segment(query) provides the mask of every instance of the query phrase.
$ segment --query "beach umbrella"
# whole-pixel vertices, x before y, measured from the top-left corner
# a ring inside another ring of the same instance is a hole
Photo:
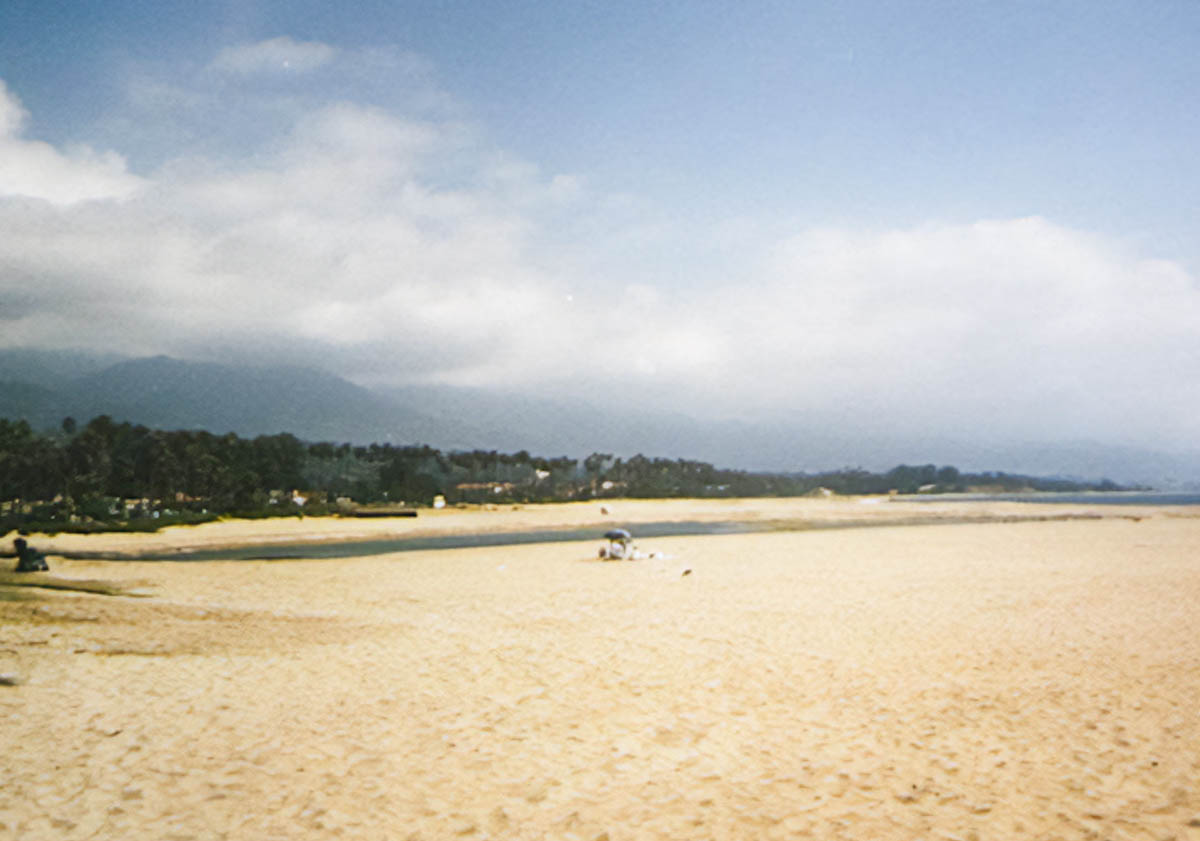
[[[614,529],[605,533],[604,537],[611,541],[625,541],[632,540],[632,534],[628,531],[624,529]]]

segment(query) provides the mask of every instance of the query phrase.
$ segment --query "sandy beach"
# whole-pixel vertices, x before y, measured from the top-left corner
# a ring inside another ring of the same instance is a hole
[[[216,524],[149,535],[30,538],[44,551],[146,552],[305,539],[336,540],[411,531],[513,530],[684,519],[875,522],[878,527],[659,538],[640,545],[663,556],[635,562],[599,562],[594,541],[402,553],[323,561],[164,563],[51,559],[52,576],[103,580],[146,595],[112,596],[21,588],[0,601],[0,671],[16,685],[0,685],[0,837],[22,839],[638,839],[879,838],[1200,839],[1200,511],[987,504],[991,523],[953,523],[985,512],[977,504],[770,500],[613,503],[606,518],[597,504],[428,513],[414,520],[298,520]],[[947,525],[898,525],[936,515]]]

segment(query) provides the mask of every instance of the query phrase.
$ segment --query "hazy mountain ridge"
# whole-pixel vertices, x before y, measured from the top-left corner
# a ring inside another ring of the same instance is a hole
[[[62,396],[52,389],[24,381],[0,380],[0,417],[23,418],[30,422],[34,427],[43,428],[56,422],[55,418],[61,419]]]
[[[19,380],[33,382],[47,387],[99,371],[118,362],[125,361],[128,357],[117,354],[99,354],[78,350],[43,350],[24,348],[0,349],[0,380]]]
[[[679,414],[657,414],[632,410],[622,406],[601,406],[585,400],[568,403],[527,394],[440,386],[407,386],[379,391],[399,405],[413,406],[445,423],[453,423],[456,418],[469,417],[480,441],[479,448],[506,451],[528,450],[549,456],[564,455],[584,456],[593,452],[609,452],[619,455],[647,454],[673,458],[706,458],[705,454],[714,451],[713,431],[717,426]]]
[[[216,433],[233,432],[247,436],[289,432],[307,440],[367,442],[418,443],[440,434],[440,424],[423,414],[397,405],[353,383],[320,371],[301,368],[239,368],[211,363],[182,361],[160,356],[119,362],[87,375],[57,382],[50,389],[30,383],[13,383],[0,394],[0,415],[25,418],[39,428],[58,425],[67,415],[83,421],[100,414],[159,428],[202,428]]]
[[[724,467],[783,472],[814,472],[851,466],[883,471],[898,464],[951,464],[970,471],[998,470],[1013,473],[1147,484],[1168,489],[1200,485],[1200,455],[1158,453],[1144,449],[1083,442],[996,445],[965,440],[884,440],[837,430],[805,429],[803,423],[714,421],[673,414],[654,414],[619,404],[598,404],[581,399],[570,403],[529,394],[438,386],[409,386],[372,390],[320,370],[297,367],[257,368],[178,360],[162,356],[116,361],[77,352],[0,351],[0,417],[25,418],[38,429],[56,428],[67,415],[83,422],[99,414],[163,429],[202,428],[218,434],[231,431],[246,436],[289,432],[309,441],[423,443],[442,449],[477,449],[581,457],[593,452],[702,460]]]

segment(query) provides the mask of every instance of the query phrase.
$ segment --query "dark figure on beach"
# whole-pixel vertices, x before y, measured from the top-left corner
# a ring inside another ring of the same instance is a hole
[[[28,545],[24,538],[19,537],[14,540],[14,546],[18,558],[18,562],[15,571],[20,572],[48,571],[49,568],[44,555]]]

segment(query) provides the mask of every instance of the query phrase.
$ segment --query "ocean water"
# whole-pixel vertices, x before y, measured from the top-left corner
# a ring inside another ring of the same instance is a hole
[[[906,495],[894,498],[907,502],[936,502],[943,501],[988,502],[1004,501],[1044,504],[1082,504],[1160,506],[1177,506],[1200,505],[1200,492],[1132,492],[1009,493],[989,494],[944,494]]]
[[[422,536],[328,543],[272,544],[265,546],[179,552],[171,555],[160,555],[110,557],[109,560],[158,560],[183,561],[327,559],[384,554],[396,552],[577,541],[595,539],[598,545],[604,542],[603,533],[615,526],[608,524],[598,527],[579,529],[546,529],[534,531]],[[743,522],[663,521],[628,525],[636,539],[657,537],[743,533],[763,530],[764,526]]]

